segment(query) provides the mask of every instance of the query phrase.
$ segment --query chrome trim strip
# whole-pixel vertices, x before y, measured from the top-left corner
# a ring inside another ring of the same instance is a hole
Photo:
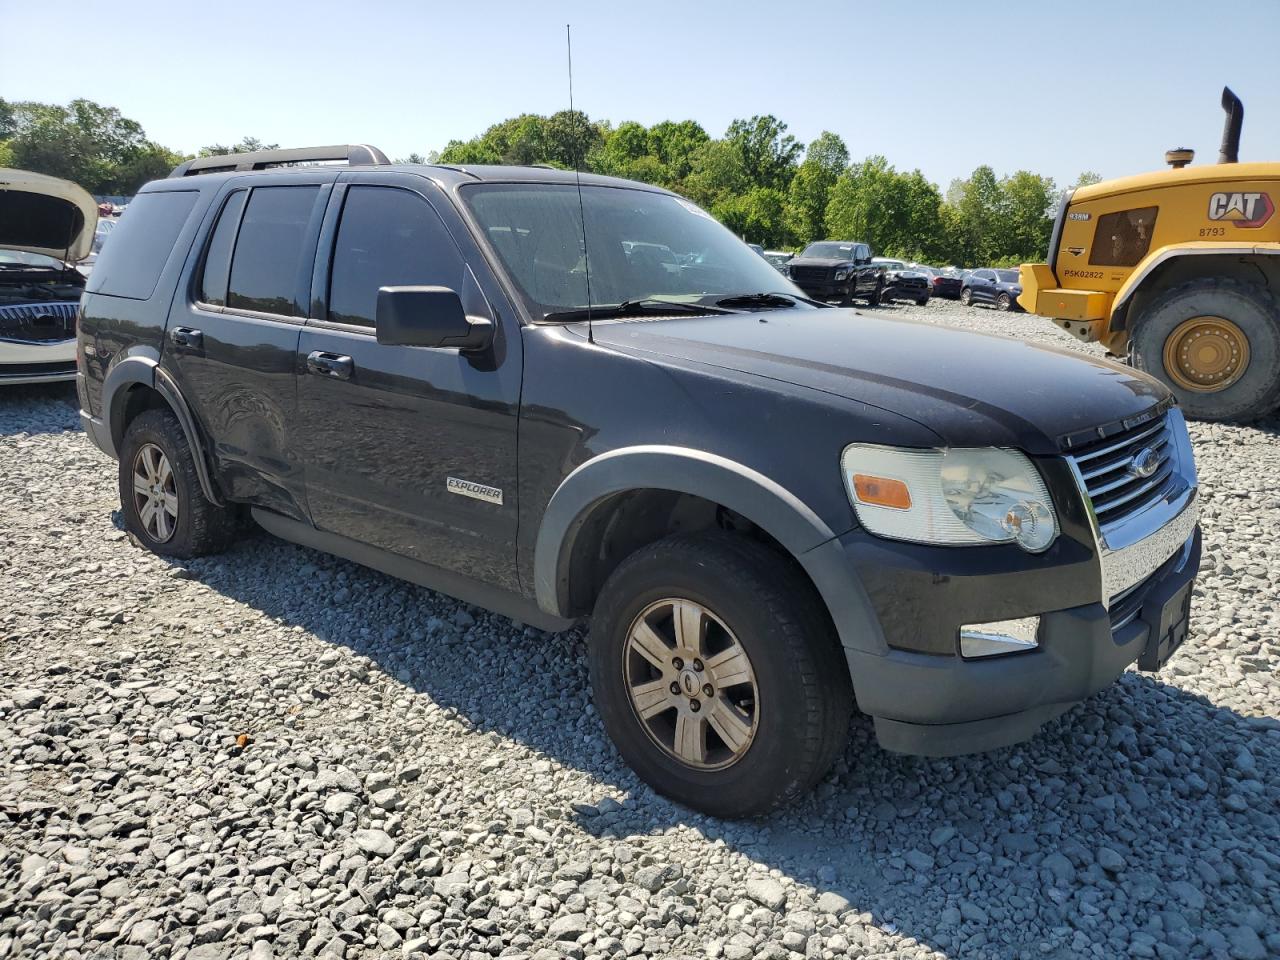
[[[1173,472],[1173,468],[1165,461],[1161,466],[1158,473],[1146,481],[1139,487],[1134,488],[1123,496],[1108,502],[1101,508],[1101,513],[1105,514],[1132,501],[1158,487],[1169,479]],[[1093,495],[1099,495],[1118,488],[1124,484],[1112,485],[1093,491]],[[1136,478],[1129,478],[1128,483]]]
[[[1082,454],[1069,454],[1078,462],[1084,462],[1115,451],[1136,443],[1157,432],[1165,427],[1165,422],[1163,417],[1154,423],[1148,430],[1132,435],[1117,443],[1101,449]]]
[[[1181,511],[1171,520],[1149,536],[1118,550],[1104,550],[1100,559],[1101,563],[1104,604],[1109,606],[1113,597],[1142,582],[1179,551],[1194,534],[1199,518],[1199,502],[1196,488],[1191,488],[1188,500]]]

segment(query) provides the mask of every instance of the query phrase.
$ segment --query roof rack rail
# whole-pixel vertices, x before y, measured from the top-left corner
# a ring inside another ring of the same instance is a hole
[[[201,157],[186,161],[175,168],[168,177],[173,178],[209,173],[261,170],[277,166],[324,161],[344,161],[348,164],[384,165],[391,163],[384,153],[376,147],[360,144],[265,150],[249,153],[218,155]]]

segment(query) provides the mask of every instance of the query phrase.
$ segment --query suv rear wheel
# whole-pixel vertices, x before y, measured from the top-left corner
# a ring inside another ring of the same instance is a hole
[[[1130,349],[1133,365],[1157,377],[1171,388],[1189,417],[1205,420],[1250,420],[1271,412],[1280,402],[1280,307],[1272,293],[1257,284],[1222,278],[1201,278],[1178,285],[1161,294],[1130,321]]]
[[[972,293],[969,287],[962,288],[959,298],[961,303],[966,306],[972,305]]]
[[[625,759],[647,783],[673,799],[713,815],[736,817],[766,812],[803,794],[827,771],[845,741],[852,704],[847,667],[810,585],[781,557],[759,543],[726,533],[673,536],[637,551],[616,569],[604,586],[593,615],[589,656],[595,701],[607,730]]]
[[[144,546],[157,554],[186,558],[221,551],[233,540],[236,523],[234,510],[211,503],[201,489],[190,446],[176,417],[169,410],[151,409],[142,413],[128,425],[119,452],[119,484],[122,513],[127,530]]]

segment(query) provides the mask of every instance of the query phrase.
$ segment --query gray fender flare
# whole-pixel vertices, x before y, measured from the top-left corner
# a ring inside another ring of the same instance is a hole
[[[122,422],[128,390],[136,384],[145,385],[160,394],[173,411],[194,454],[193,459],[202,491],[211,503],[220,506],[224,504],[214,489],[201,437],[190,408],[177,385],[152,356],[137,354],[125,358],[114,365],[105,379],[102,394],[102,409],[107,428],[104,439],[109,441],[112,447],[109,453],[118,458],[118,448],[123,436],[124,427]]]
[[[877,617],[861,583],[830,527],[792,492],[754,469],[709,452],[673,446],[646,445],[616,449],[587,461],[566,477],[553,495],[541,521],[536,542],[534,564],[535,594],[538,605],[547,614],[567,617],[569,563],[577,535],[595,506],[606,497],[634,489],[656,489],[691,494],[715,501],[751,520],[772,536],[803,566],[827,605],[844,647],[882,654],[886,649]]]

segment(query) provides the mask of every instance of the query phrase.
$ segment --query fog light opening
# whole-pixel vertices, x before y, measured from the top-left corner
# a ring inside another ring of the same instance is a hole
[[[960,630],[960,652],[964,658],[981,658],[1025,652],[1037,648],[1040,616],[1029,617],[962,626]]]

